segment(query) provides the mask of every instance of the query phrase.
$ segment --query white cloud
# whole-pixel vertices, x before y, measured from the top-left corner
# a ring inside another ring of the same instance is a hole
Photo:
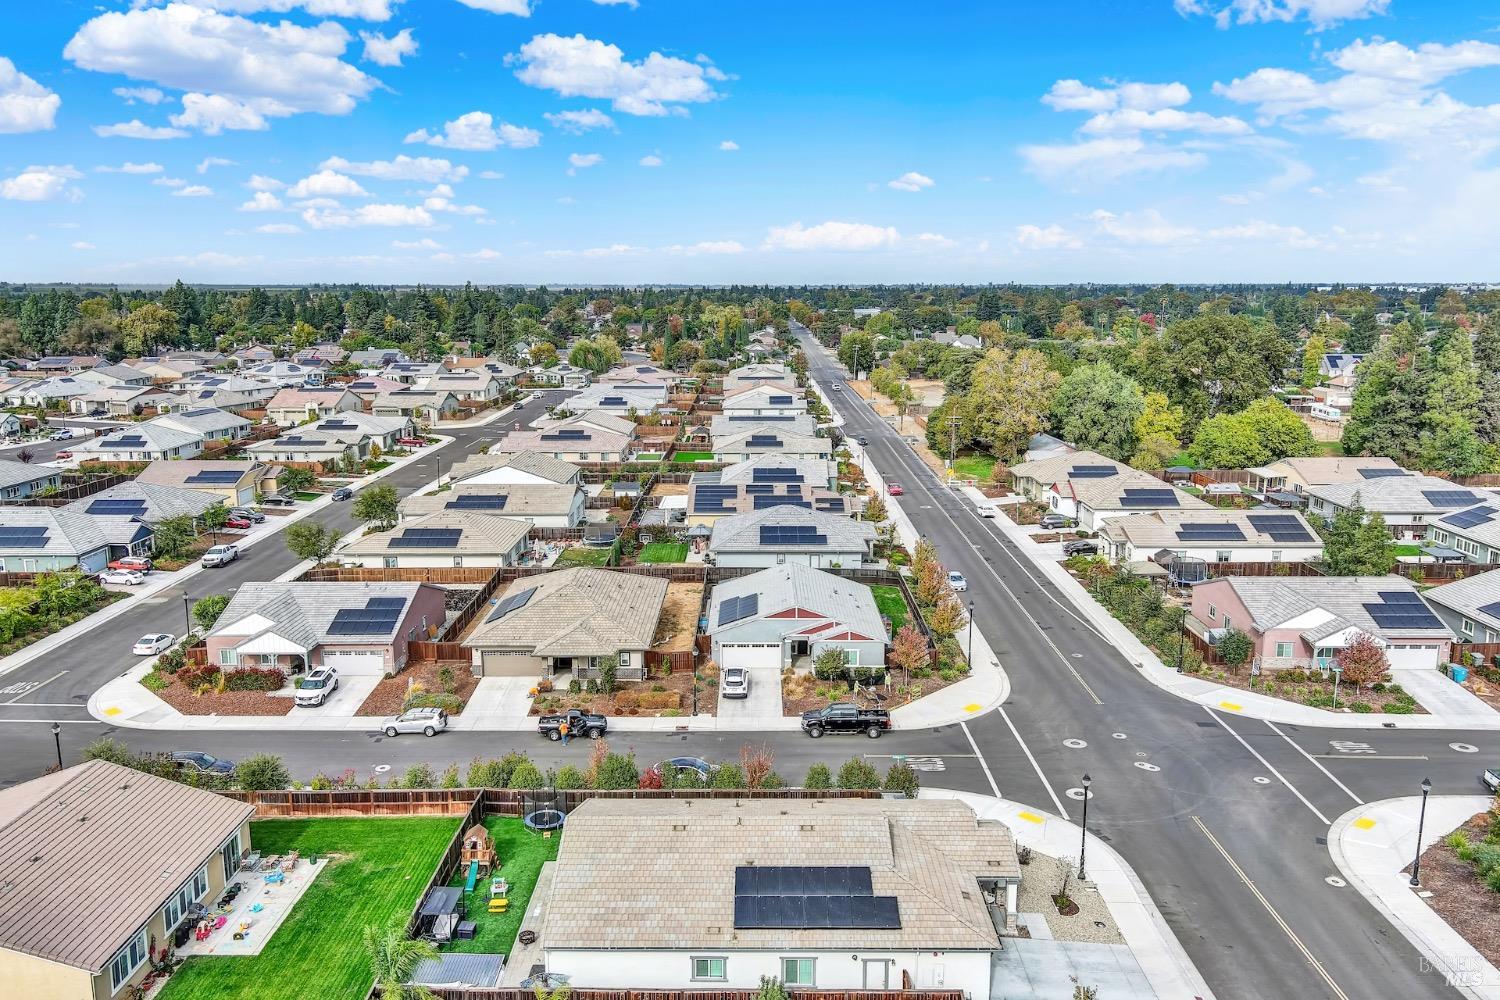
[[[1089,86],[1076,79],[1057,80],[1042,99],[1042,103],[1061,111],[1078,111],[1103,112],[1121,108],[1140,111],[1153,111],[1185,105],[1192,99],[1190,90],[1179,82],[1158,84],[1130,83],[1102,88]]]
[[[0,198],[19,201],[47,201],[63,198],[77,201],[83,194],[67,182],[81,178],[82,174],[71,165],[53,165],[49,166],[29,166],[15,176],[0,179]]]
[[[376,32],[361,31],[359,36],[365,44],[362,57],[366,61],[385,67],[401,66],[403,57],[414,55],[419,47],[410,28],[405,28],[395,35],[388,37]]]
[[[75,241],[70,245],[72,250],[79,251],[90,251],[96,249],[95,244],[85,241]]]
[[[738,151],[740,147],[737,142],[730,140],[724,140],[719,143],[718,149],[722,151]]]
[[[1042,102],[1058,110],[1086,111],[1097,112],[1111,110],[1117,106],[1118,97],[1113,91],[1091,87],[1076,79],[1063,79],[1055,82],[1046,95],[1041,98]]]
[[[314,229],[331,229],[365,227],[402,227],[406,226],[425,227],[434,224],[431,215],[423,207],[394,204],[368,204],[352,210],[341,207],[307,208],[302,214],[303,220]]]
[[[947,249],[957,246],[957,241],[938,233],[924,232],[914,237],[914,241],[919,249]]]
[[[829,221],[810,227],[806,227],[799,221],[785,226],[771,227],[765,241],[765,249],[802,250],[866,251],[891,247],[901,239],[899,233],[895,228],[839,221]]]
[[[493,13],[529,17],[531,12],[528,0],[459,0],[463,5],[474,9]]]
[[[477,176],[481,179],[494,181],[503,180],[505,175],[501,172],[490,170],[485,170],[480,172]]]
[[[270,191],[260,190],[251,199],[241,204],[238,211],[255,212],[278,211],[284,208],[283,201]]]
[[[482,216],[487,214],[487,210],[481,206],[457,204],[451,200],[453,194],[452,189],[445,185],[441,185],[426,194],[422,207],[430,212],[444,212],[467,216]]]
[[[719,96],[709,81],[724,75],[709,65],[651,52],[645,59],[633,62],[626,60],[620,47],[577,34],[571,37],[547,34],[535,36],[506,61],[517,66],[516,77],[528,85],[552,91],[564,97],[583,97],[611,100],[615,111],[638,116],[657,116],[687,112],[683,105],[711,101]]]
[[[1053,224],[1043,227],[1027,224],[1015,227],[1014,234],[1015,243],[1022,249],[1042,250],[1065,249],[1076,249],[1082,246],[1082,241],[1075,235],[1058,224]]]
[[[203,185],[188,185],[177,189],[172,192],[172,195],[178,197],[208,197],[214,195],[212,189]]]
[[[643,167],[660,167],[665,163],[661,156],[650,154],[641,158],[637,163]]]
[[[284,183],[274,178],[254,173],[247,182],[246,186],[255,191],[272,191],[279,190],[285,187]]]
[[[342,209],[342,203],[336,199],[325,197],[315,197],[294,202],[294,206],[299,209]]]
[[[167,99],[167,95],[160,89],[148,87],[116,87],[111,91],[114,95],[123,99],[126,104],[134,104],[138,102],[150,105],[158,105]]]
[[[196,168],[197,173],[201,175],[206,174],[210,168],[218,166],[233,166],[237,165],[235,161],[223,157],[210,156],[201,161]]]
[[[580,256],[593,258],[632,255],[649,252],[647,248],[628,244],[619,243],[606,246],[596,247],[579,250],[547,250],[545,255],[560,257]]]
[[[101,137],[118,137],[151,140],[165,140],[187,137],[190,133],[182,129],[162,126],[148,126],[136,118],[128,122],[91,127],[95,134]]]
[[[568,157],[570,166],[567,172],[570,176],[576,174],[576,170],[591,168],[603,161],[603,155],[596,153],[581,154],[572,152]]]
[[[491,248],[481,248],[477,250],[463,254],[464,258],[474,260],[494,260],[504,255],[500,252]]]
[[[265,128],[265,119],[305,112],[348,114],[379,82],[341,59],[351,37],[345,28],[332,20],[305,27],[284,19],[273,25],[184,3],[172,3],[165,7],[145,7],[101,14],[84,23],[64,48],[64,56],[82,69],[119,74],[186,91],[183,114],[173,120],[207,130]]]
[[[330,169],[323,169],[298,181],[287,190],[287,195],[292,198],[327,197],[331,198],[348,197],[368,197],[369,193],[351,178]]]
[[[597,109],[581,109],[579,110],[567,110],[556,113],[544,113],[543,117],[553,126],[571,134],[581,134],[592,129],[606,128],[615,129],[614,120],[607,114]]]
[[[1164,109],[1153,111],[1144,111],[1132,109],[1120,109],[1098,114],[1086,121],[1080,129],[1083,133],[1095,135],[1134,135],[1144,131],[1156,132],[1192,131],[1209,135],[1232,136],[1246,135],[1253,131],[1249,125],[1238,118],[1216,116],[1201,112],[1187,112],[1176,109]]]
[[[1090,214],[1096,234],[1117,245],[1185,248],[1217,245],[1266,244],[1295,249],[1309,249],[1321,246],[1322,242],[1298,226],[1287,226],[1257,219],[1242,223],[1202,229],[1196,227],[1172,223],[1155,209],[1119,214],[1100,209]]]
[[[337,171],[358,176],[366,176],[381,180],[416,181],[431,183],[448,181],[457,182],[468,176],[469,168],[463,165],[455,165],[446,159],[422,156],[411,157],[401,154],[390,160],[358,162],[350,161],[338,156],[331,157],[319,163],[319,169]]]
[[[430,238],[424,238],[414,241],[410,241],[392,240],[392,246],[399,249],[419,249],[438,250],[442,249],[442,245]]]
[[[60,96],[17,69],[10,59],[0,56],[0,133],[25,133],[53,129],[56,113],[61,104]]]
[[[186,181],[180,178],[170,177],[157,177],[150,182],[154,185],[171,188],[179,188],[186,185]]]
[[[1100,209],[1090,214],[1098,233],[1120,243],[1131,245],[1150,245],[1157,246],[1189,243],[1196,239],[1197,231],[1191,227],[1171,224],[1155,208],[1136,213],[1129,212],[1119,215]]]
[[[118,166],[99,166],[94,168],[94,172],[101,173],[117,173],[143,175],[161,173],[165,168],[161,165],[153,162],[143,163],[126,162]]]
[[[289,223],[270,223],[255,227],[254,231],[262,234],[285,235],[296,234],[301,232],[300,227]]]
[[[738,241],[730,240],[721,241],[704,241],[689,245],[672,245],[663,248],[663,252],[676,255],[696,256],[701,255],[734,255],[746,252],[746,248]]]
[[[241,14],[263,12],[285,13],[299,8],[314,16],[335,17],[379,22],[390,19],[393,15],[393,7],[402,0],[177,0],[197,6],[216,9],[221,12]]]
[[[621,5],[635,9],[639,7],[639,0],[592,0],[593,3],[604,6]]]
[[[469,151],[487,151],[502,146],[513,148],[529,148],[537,146],[541,140],[541,133],[533,129],[502,122],[495,127],[493,116],[486,112],[472,111],[444,124],[443,134],[431,134],[424,128],[406,135],[405,143],[425,142],[430,145]]]
[[[1181,15],[1201,15],[1213,17],[1218,27],[1227,28],[1231,23],[1248,24],[1260,22],[1290,22],[1306,18],[1318,31],[1341,22],[1385,14],[1391,0],[1174,0],[1174,7]]]
[[[888,187],[899,191],[912,192],[918,192],[933,186],[935,182],[929,177],[914,171],[910,171],[886,183]]]
[[[1123,138],[1104,138],[1063,145],[1031,145],[1021,147],[1021,154],[1029,170],[1044,179],[1060,180],[1072,177],[1100,180],[1109,180],[1138,173],[1149,173],[1169,169],[1184,169],[1202,166],[1209,160],[1203,152],[1179,149],[1147,146],[1140,138],[1127,137]]]

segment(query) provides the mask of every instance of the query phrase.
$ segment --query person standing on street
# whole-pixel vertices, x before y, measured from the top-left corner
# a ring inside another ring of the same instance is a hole
[[[570,728],[567,722],[563,721],[559,728],[563,745],[566,746],[570,737]]]

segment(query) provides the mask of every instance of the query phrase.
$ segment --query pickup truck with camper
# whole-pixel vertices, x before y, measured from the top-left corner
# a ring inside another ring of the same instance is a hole
[[[576,709],[571,709],[565,712],[540,715],[538,719],[538,732],[554,742],[562,739],[561,726],[565,721],[568,726],[570,737],[587,737],[591,739],[598,739],[606,733],[608,724],[605,716]]]
[[[833,703],[824,708],[804,712],[801,718],[801,728],[810,738],[821,738],[825,733],[838,734],[863,734],[872,739],[878,738],[892,727],[889,712],[884,709],[863,709],[851,703]]]

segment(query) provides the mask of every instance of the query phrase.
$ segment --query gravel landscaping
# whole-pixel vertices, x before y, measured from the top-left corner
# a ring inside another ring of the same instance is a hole
[[[1051,898],[1063,885],[1064,865],[1059,859],[1033,852],[1029,863],[1023,868],[1018,900],[1019,913],[1042,913],[1055,940],[1107,944],[1123,944],[1124,940],[1105,903],[1089,883],[1079,883],[1075,875],[1068,881],[1068,895],[1080,910],[1073,916],[1061,916]]]
[[[1434,843],[1422,856],[1420,874],[1422,888],[1433,895],[1425,901],[1492,965],[1500,965],[1500,893],[1487,885],[1474,862],[1460,859],[1451,835]],[[1487,837],[1500,838],[1500,823],[1492,813],[1478,813],[1454,833],[1462,833],[1471,845],[1500,854],[1500,845],[1485,843]],[[1410,865],[1404,871],[1409,874]]]

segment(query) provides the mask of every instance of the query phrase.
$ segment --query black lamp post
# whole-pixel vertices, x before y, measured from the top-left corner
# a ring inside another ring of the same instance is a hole
[[[1082,776],[1081,783],[1083,790],[1083,806],[1082,829],[1078,878],[1082,881],[1086,881],[1086,870],[1085,865],[1087,829],[1087,812],[1089,797],[1089,791],[1092,781],[1091,777],[1086,773]]]
[[[60,737],[61,727],[59,723],[55,722],[51,725],[51,730],[54,737],[57,759],[57,763],[60,771],[63,767],[63,761],[60,743]]]
[[[1409,885],[1416,888],[1420,885],[1419,876],[1419,869],[1422,850],[1421,843],[1425,821],[1425,812],[1428,796],[1432,788],[1431,778],[1424,778],[1421,783],[1422,799],[1416,848]]]
[[[1186,620],[1188,615],[1188,611],[1185,607],[1179,620],[1179,634],[1178,653],[1176,670],[1180,675],[1183,671],[1186,640]]]
[[[193,624],[191,606],[191,598],[186,593],[183,596],[184,603],[185,619],[187,630],[184,637],[185,641],[193,633]]]
[[[969,663],[970,670],[972,670],[972,643],[974,620],[974,602],[971,600],[968,605],[968,632],[966,657]]]

